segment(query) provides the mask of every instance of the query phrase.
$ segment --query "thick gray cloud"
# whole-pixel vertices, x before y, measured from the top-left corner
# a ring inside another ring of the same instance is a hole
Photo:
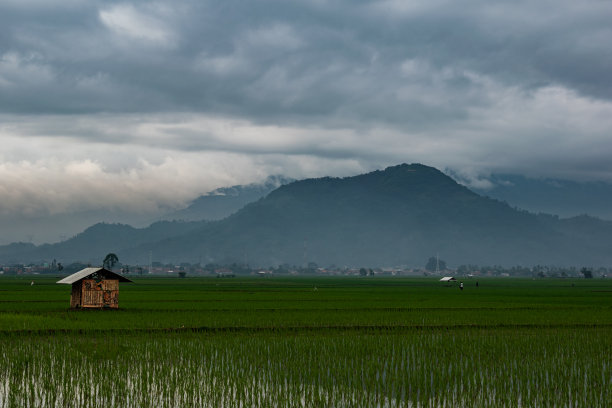
[[[612,13],[610,2],[444,2],[286,2],[282,1],[226,2],[179,1],[175,2],[71,2],[42,7],[40,2],[10,3],[2,5],[2,111],[27,113],[200,111],[224,113],[259,120],[266,118],[273,121],[335,117],[353,120],[366,114],[365,121],[379,120],[406,127],[420,116],[426,124],[429,113],[454,120],[466,116],[465,107],[486,102],[474,94],[460,106],[454,102],[477,85],[466,72],[487,76],[501,83],[527,89],[559,85],[576,91],[583,96],[612,99],[611,54],[608,44],[612,31],[608,20]],[[414,96],[407,101],[397,91],[414,84],[438,89],[451,98],[431,106]],[[430,68],[445,73],[442,78],[432,78]]]
[[[493,170],[540,176],[612,180],[612,50],[608,45],[612,34],[612,3],[605,1],[372,1],[96,1],[5,0],[0,6],[0,190],[5,198],[0,206],[0,217],[33,217],[82,211],[144,212],[153,217],[166,208],[179,207],[198,194],[226,184],[255,181],[279,173],[294,177],[351,174],[401,162],[424,162],[476,179]]]

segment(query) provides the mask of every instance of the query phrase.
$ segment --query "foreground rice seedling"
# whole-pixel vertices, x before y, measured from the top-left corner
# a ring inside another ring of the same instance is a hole
[[[565,406],[604,407],[612,401],[612,376],[609,353],[612,336],[611,329],[589,329],[577,333],[570,329],[536,330],[468,330],[460,329],[399,333],[378,332],[356,333],[333,332],[298,334],[284,333],[251,335],[247,333],[207,335],[190,333],[159,335],[153,338],[146,335],[67,336],[24,338],[19,336],[3,338],[0,343],[4,363],[0,369],[0,407],[26,406],[131,407],[222,406],[226,407],[255,406],[376,406],[403,407],[430,406]]]

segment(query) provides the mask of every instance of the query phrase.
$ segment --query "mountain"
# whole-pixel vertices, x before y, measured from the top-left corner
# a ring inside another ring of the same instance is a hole
[[[192,230],[202,227],[206,222],[197,222],[161,221],[153,224],[146,228],[136,228],[123,224],[98,223],[88,228],[81,233],[63,242],[54,244],[45,244],[38,246],[28,243],[16,243],[0,247],[0,263],[6,264],[17,263],[36,263],[55,259],[66,264],[76,261],[96,265],[101,264],[103,257],[108,253],[122,253],[125,249],[149,243],[152,244],[168,238],[185,234]]]
[[[612,257],[607,249],[612,241],[612,223],[589,217],[561,220],[554,216],[538,215],[515,209],[505,203],[478,195],[434,168],[418,164],[405,164],[362,175],[345,178],[323,178],[298,181],[281,187],[224,220],[196,229],[185,235],[165,240],[152,247],[135,248],[127,253],[138,260],[144,252],[152,250],[159,259],[171,258],[190,260],[201,259],[218,262],[248,262],[259,265],[288,263],[297,265],[311,260],[324,265],[422,265],[430,255],[438,254],[452,265],[467,263],[481,263],[512,265],[551,264],[563,265],[610,264]]]
[[[546,178],[529,178],[521,175],[505,174],[494,174],[487,178],[488,184],[487,188],[478,187],[469,187],[476,193],[506,202],[514,206],[533,212],[541,212],[555,214],[564,217],[568,217],[587,214],[612,221],[612,184],[604,182],[580,182],[567,180]]]
[[[18,241],[26,241],[37,244],[60,242],[83,231],[90,226],[99,222],[120,223],[143,227],[149,225],[152,221],[157,219],[157,214],[133,210],[125,211],[119,209],[104,208],[96,210],[79,211],[54,214],[31,214],[27,215],[19,214],[0,214],[0,245]]]
[[[262,183],[254,183],[246,185],[237,185],[230,187],[219,188],[197,198],[186,208],[169,214],[163,218],[167,220],[182,220],[189,221],[212,220],[220,220],[234,213],[246,205],[265,196],[275,189],[282,185],[290,183],[295,180],[279,176],[270,176]]]
[[[160,224],[149,229],[137,230],[127,226],[98,225],[76,237],[66,246],[53,245],[37,247],[32,250],[20,247],[19,256],[53,259],[66,263],[66,258],[78,259],[83,254],[95,254],[99,258],[108,252],[116,252],[122,261],[134,264],[147,264],[151,252],[154,260],[165,262],[214,262],[218,263],[247,262],[252,265],[302,264],[311,260],[321,265],[374,266],[389,266],[396,265],[423,266],[429,257],[437,254],[451,266],[469,263],[476,264],[524,265],[611,265],[612,257],[609,248],[612,241],[612,223],[585,216],[566,219],[518,210],[503,202],[478,195],[434,168],[419,164],[403,165],[352,177],[308,179],[284,185],[222,220],[213,222]]]

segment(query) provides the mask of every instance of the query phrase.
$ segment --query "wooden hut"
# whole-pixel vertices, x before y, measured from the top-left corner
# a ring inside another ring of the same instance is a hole
[[[118,308],[118,300],[119,282],[132,282],[132,281],[118,274],[104,268],[96,267],[89,267],[73,274],[57,282],[59,284],[72,284],[72,289],[71,296],[70,307],[75,309],[80,308]]]

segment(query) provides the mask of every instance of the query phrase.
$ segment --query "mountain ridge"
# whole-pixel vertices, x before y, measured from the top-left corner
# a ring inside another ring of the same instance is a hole
[[[551,264],[557,265],[610,264],[612,260],[606,249],[612,241],[612,223],[589,217],[564,220],[554,216],[536,214],[513,208],[504,202],[481,196],[434,168],[420,164],[403,164],[359,175],[341,178],[324,177],[297,181],[281,186],[222,220],[206,222],[159,224],[157,235],[146,229],[133,231],[123,226],[106,235],[119,234],[113,239],[114,251],[128,263],[146,264],[152,252],[154,260],[166,262],[181,262],[249,263],[253,265],[300,264],[312,261],[324,265],[369,266],[422,265],[428,257],[438,253],[451,265],[470,263],[510,265]],[[61,247],[51,245],[30,251],[31,256],[50,256]],[[90,246],[84,253],[111,251]],[[87,243],[87,234],[79,237]]]
[[[452,262],[523,264],[547,263],[580,264],[588,260],[609,262],[607,258],[592,256],[598,250],[590,248],[583,257],[570,249],[576,244],[574,237],[546,218],[511,208],[508,204],[480,196],[433,168],[417,164],[394,166],[384,170],[341,179],[328,177],[298,181],[281,187],[218,224],[190,232],[189,236],[166,240],[164,246],[152,249],[161,255],[168,247],[176,254],[188,256],[190,251],[212,261],[239,262],[246,257],[258,263],[301,263],[310,259],[324,264],[419,265],[424,257],[439,252],[447,253]],[[466,237],[473,239],[480,236],[487,238],[467,246]],[[496,224],[494,229],[481,227],[488,224]],[[597,221],[607,231],[611,226]],[[419,177],[409,177],[415,171]],[[378,211],[377,218],[369,217]],[[338,186],[349,187],[338,191]],[[352,245],[342,245],[351,240]],[[518,252],[520,256],[508,255]]]
[[[601,181],[580,182],[554,178],[537,178],[514,174],[493,174],[483,179],[476,185],[452,172],[448,173],[459,182],[467,184],[476,193],[510,203],[513,206],[537,213],[539,212],[558,215],[562,217],[571,217],[586,214],[607,220],[612,220],[612,209],[609,204],[612,200],[612,183]]]

